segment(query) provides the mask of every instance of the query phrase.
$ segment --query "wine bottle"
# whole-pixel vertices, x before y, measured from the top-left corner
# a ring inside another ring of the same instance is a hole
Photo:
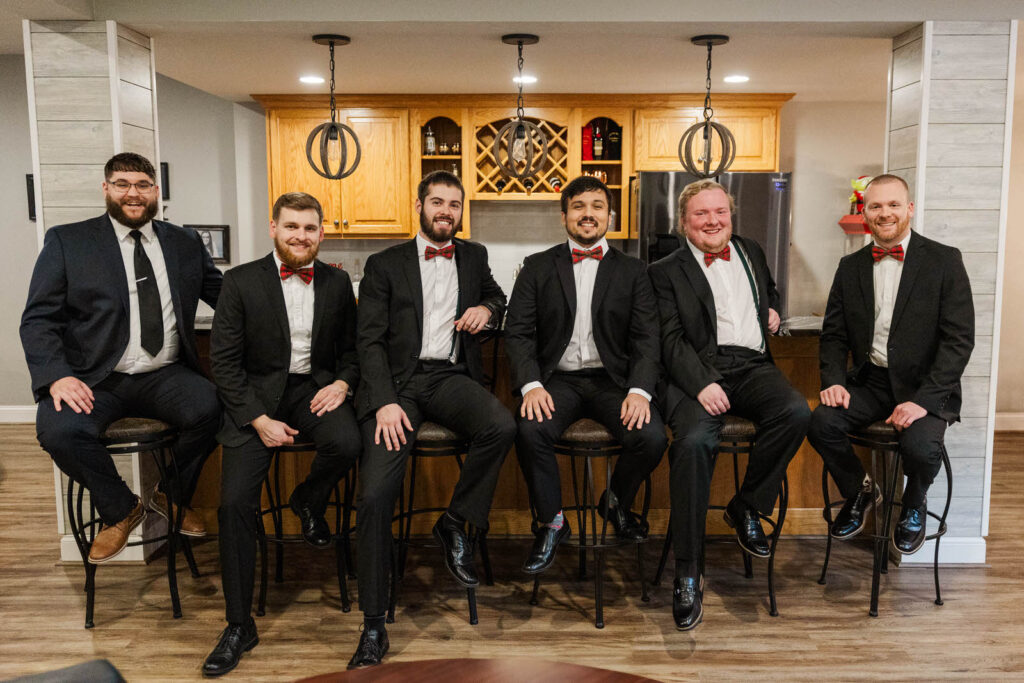
[[[621,127],[610,123],[608,126],[607,137],[607,158],[611,160],[621,160]]]
[[[598,160],[603,159],[604,143],[600,128],[595,122],[594,126],[593,139],[593,159]]]
[[[436,155],[436,138],[431,128],[428,126],[425,133],[424,142],[424,155]]]

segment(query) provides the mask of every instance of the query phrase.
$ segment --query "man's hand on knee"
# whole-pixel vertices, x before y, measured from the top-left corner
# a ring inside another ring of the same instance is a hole
[[[74,376],[67,376],[55,381],[50,385],[49,392],[53,400],[55,410],[60,413],[62,402],[70,407],[74,412],[90,414],[93,407],[94,395],[89,386]]]

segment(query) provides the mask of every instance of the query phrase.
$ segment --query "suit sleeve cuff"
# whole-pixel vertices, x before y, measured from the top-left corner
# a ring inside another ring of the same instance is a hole
[[[526,384],[522,386],[521,391],[521,395],[524,396],[530,391],[536,388],[542,388],[543,384],[539,381],[534,381]]]
[[[649,402],[652,400],[652,395],[642,389],[635,387],[631,387],[627,393],[630,394],[636,394],[641,396]]]

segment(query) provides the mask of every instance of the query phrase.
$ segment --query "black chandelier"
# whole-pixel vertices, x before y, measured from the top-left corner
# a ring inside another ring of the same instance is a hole
[[[519,76],[516,118],[504,126],[497,134],[493,142],[492,153],[500,170],[506,177],[522,179],[536,175],[541,169],[546,159],[548,141],[540,127],[524,118],[523,91],[523,46],[527,44],[535,44],[539,42],[539,37],[532,34],[505,34],[501,39],[503,43],[517,46],[518,56],[517,64]]]
[[[335,45],[346,45],[350,43],[350,37],[333,34],[319,34],[313,36],[313,42],[320,45],[328,45],[330,52],[330,120],[314,128],[309,135],[306,142],[307,161],[316,173],[325,178],[339,180],[347,177],[355,171],[361,159],[361,147],[355,132],[351,127],[337,120],[337,114],[335,98],[335,60],[334,55]],[[314,144],[319,148],[319,165],[314,161],[313,154]],[[351,144],[354,148],[354,157],[349,165],[350,145],[346,138],[351,138]],[[331,158],[338,160],[336,168],[332,167]]]
[[[711,120],[714,114],[710,103],[712,80],[711,82],[712,46],[728,44],[729,37],[724,35],[701,35],[691,38],[692,43],[699,46],[705,45],[707,49],[706,74],[706,92],[703,111],[704,121],[695,124],[685,131],[679,142],[678,157],[685,171],[699,178],[710,178],[726,172],[731,166],[735,158],[736,146],[733,134],[723,125]],[[718,165],[712,169],[712,139],[716,133],[721,145],[721,155]],[[693,154],[693,143],[698,133],[703,137],[703,152],[694,162]]]

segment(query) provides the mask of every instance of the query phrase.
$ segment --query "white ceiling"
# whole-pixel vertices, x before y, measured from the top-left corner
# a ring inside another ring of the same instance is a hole
[[[246,101],[251,93],[327,92],[327,85],[307,86],[297,82],[301,74],[327,75],[327,48],[311,43],[313,33],[340,33],[352,36],[352,44],[337,50],[337,90],[346,93],[441,93],[512,92],[516,48],[500,43],[502,33],[531,32],[541,36],[539,45],[525,47],[526,70],[540,79],[528,92],[692,92],[704,89],[704,50],[689,44],[689,37],[701,33],[727,33],[732,42],[713,51],[713,87],[715,92],[794,92],[799,100],[884,100],[891,37],[925,19],[1005,19],[1024,14],[1024,6],[1017,1],[964,3],[953,0],[852,1],[828,0],[788,0],[769,3],[739,1],[653,0],[629,3],[620,0],[487,2],[479,0],[392,0],[388,2],[313,0],[286,2],[263,0],[0,0],[0,53],[22,52],[21,19],[113,19],[155,38],[157,71],[187,84],[234,101]],[[725,85],[721,79],[729,73],[745,73],[752,80],[744,85]]]

